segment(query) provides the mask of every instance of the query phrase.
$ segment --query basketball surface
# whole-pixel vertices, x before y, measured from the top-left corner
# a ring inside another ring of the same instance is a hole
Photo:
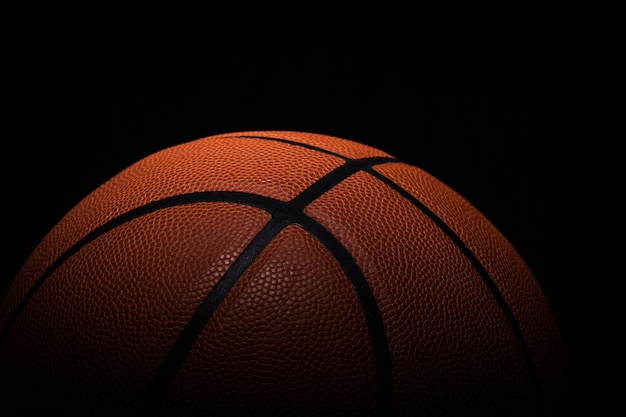
[[[0,400],[23,414],[149,416],[549,416],[555,414],[564,381],[565,361],[560,335],[548,302],[527,265],[498,229],[462,196],[423,170],[366,144],[321,134],[286,131],[254,131],[214,135],[161,150],[136,162],[87,195],[52,228],[25,262],[0,305]]]

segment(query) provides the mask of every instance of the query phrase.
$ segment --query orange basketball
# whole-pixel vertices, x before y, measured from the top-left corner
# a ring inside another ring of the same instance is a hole
[[[525,262],[502,234],[476,208],[450,188],[421,169],[402,162],[381,150],[353,141],[320,134],[285,131],[251,131],[211,136],[161,150],[131,165],[86,196],[51,229],[25,262],[0,306],[0,401],[23,414],[101,416],[541,416],[556,413],[566,365],[559,331],[545,296]]]

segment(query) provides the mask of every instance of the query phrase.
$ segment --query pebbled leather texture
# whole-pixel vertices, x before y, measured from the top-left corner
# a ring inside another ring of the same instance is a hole
[[[410,166],[377,149],[354,141],[313,133],[281,131],[255,131],[215,135],[168,148],[140,160],[94,190],[65,215],[33,251],[0,305],[0,400],[21,406],[24,413],[63,412],[67,415],[254,416],[521,416],[552,415],[564,382],[565,362],[559,332],[548,304],[530,269],[504,236],[462,196],[418,167]]]

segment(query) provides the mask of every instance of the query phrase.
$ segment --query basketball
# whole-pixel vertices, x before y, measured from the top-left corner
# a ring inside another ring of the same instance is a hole
[[[219,134],[168,147],[135,162],[84,197],[40,241],[17,274],[0,305],[0,401],[19,415],[154,416],[554,416],[564,383],[566,365],[560,333],[549,304],[531,270],[505,236],[468,200],[427,172],[365,143],[324,134],[290,131],[249,131]]]

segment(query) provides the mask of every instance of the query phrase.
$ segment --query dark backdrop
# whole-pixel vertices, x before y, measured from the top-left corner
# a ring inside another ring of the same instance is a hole
[[[589,398],[587,350],[582,347],[590,338],[580,327],[585,320],[579,297],[583,292],[576,249],[579,230],[575,202],[576,174],[558,110],[571,97],[564,92],[563,67],[550,45],[529,41],[527,36],[481,39],[459,37],[444,45],[401,35],[384,37],[347,32],[340,35],[321,30],[296,38],[280,33],[256,35],[225,41],[225,34],[211,33],[191,48],[184,40],[152,39],[148,36],[115,42],[99,38],[80,41],[79,36],[42,36],[8,65],[11,72],[7,82],[11,92],[8,135],[11,145],[4,150],[5,266],[0,288],[3,292],[37,242],[82,197],[129,164],[162,148],[213,134],[245,130],[284,129],[325,133],[371,144],[438,177],[472,202],[505,234],[530,266],[551,303],[572,360],[576,408]]]

